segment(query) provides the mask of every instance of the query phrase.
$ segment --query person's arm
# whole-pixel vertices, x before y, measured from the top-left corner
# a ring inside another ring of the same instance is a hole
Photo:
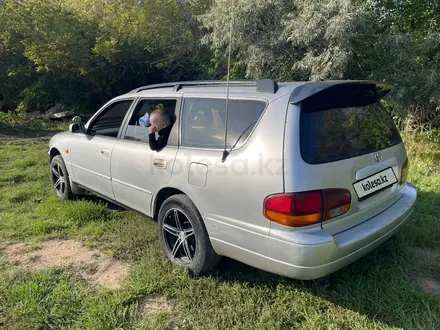
[[[172,127],[168,126],[160,131],[158,139],[156,140],[154,132],[149,133],[149,138],[150,146],[151,150],[154,150],[159,151],[164,148],[167,144],[170,133]]]
[[[153,150],[159,151],[165,147],[167,145],[169,134],[160,135],[157,140],[155,138],[153,133],[153,137],[152,138],[154,142],[152,143],[154,144],[150,144],[150,148]]]
[[[156,137],[154,131],[153,133],[149,133],[149,141],[150,149],[153,150],[158,150],[158,140],[157,142]]]

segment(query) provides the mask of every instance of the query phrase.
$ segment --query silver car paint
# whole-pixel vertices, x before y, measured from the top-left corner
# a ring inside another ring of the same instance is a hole
[[[328,163],[314,165],[308,164],[300,157],[299,130],[299,120],[300,112],[298,106],[291,105],[288,114],[285,139],[288,146],[285,150],[285,158],[288,165],[286,172],[286,191],[293,192],[331,188],[344,188],[350,191],[352,198],[350,209],[348,213],[332,220],[323,222],[322,228],[331,234],[335,234],[361,223],[386,208],[396,200],[400,186],[396,184],[360,202],[358,201],[353,187],[353,183],[391,166],[399,181],[402,167],[407,157],[403,142],[395,146],[380,151],[383,156],[382,161],[378,164],[374,158],[375,152],[360,156]]]
[[[145,143],[121,139],[115,145],[113,150],[111,164],[112,184],[115,200],[135,210],[151,216],[151,211],[150,206],[153,193],[160,186],[168,184],[171,178],[174,162],[178,149],[175,147],[167,147],[159,153],[151,150]],[[156,162],[159,160],[163,161],[160,163]]]
[[[122,129],[121,135],[113,149],[111,161],[111,166],[112,184],[115,200],[120,203],[151,217],[153,214],[151,206],[153,193],[161,186],[169,184],[171,177],[177,152],[177,146],[171,146],[169,145],[160,152],[152,151],[146,143],[128,140],[121,138],[125,135],[126,129]],[[138,97],[126,116],[129,117],[138,103],[145,99],[149,99],[148,95],[147,97]],[[180,105],[180,97],[172,94],[162,94],[160,98],[169,98],[176,99],[178,108]]]
[[[83,135],[75,135],[70,142],[70,159],[71,161],[73,181],[83,186],[87,187],[104,196],[114,199],[113,191],[110,173],[110,162],[113,148],[117,142],[116,138],[104,136],[96,136],[90,137]]]
[[[312,279],[326,275],[357,259],[390,237],[404,224],[412,210],[416,197],[415,188],[409,184],[395,185],[361,202],[353,198],[351,209],[347,214],[324,223],[300,228],[286,227],[267,220],[263,214],[263,201],[269,194],[339,187],[349,189],[352,196],[356,196],[352,186],[353,182],[368,176],[378,170],[391,166],[398,177],[406,155],[403,143],[381,151],[383,155],[382,162],[378,164],[374,159],[374,153],[327,164],[311,165],[304,162],[299,151],[299,110],[297,105],[288,104],[290,96],[297,84],[285,84],[274,94],[259,94],[248,88],[231,87],[230,97],[266,101],[268,105],[254,130],[244,145],[232,151],[225,163],[221,162],[222,150],[189,148],[182,146],[170,146],[159,152],[151,151],[147,144],[122,139],[125,129],[121,128],[118,138],[96,137],[91,139],[83,134],[61,133],[54,136],[50,142],[50,150],[55,148],[63,155],[72,180],[93,191],[152,217],[157,212],[156,205],[157,197],[162,189],[175,188],[186,194],[195,204],[202,216],[213,246],[218,254],[230,257],[263,270],[298,279]],[[225,98],[225,87],[194,87],[174,92],[170,87],[123,95],[110,102],[131,97],[137,101],[142,97],[168,97],[183,98],[194,97]],[[176,125],[180,124],[182,103],[178,102]],[[166,164],[165,168],[158,168],[153,164],[158,158]],[[100,153],[103,148],[110,150],[108,158]],[[92,117],[85,127],[107,106],[109,102]],[[132,113],[133,104],[126,117]]]

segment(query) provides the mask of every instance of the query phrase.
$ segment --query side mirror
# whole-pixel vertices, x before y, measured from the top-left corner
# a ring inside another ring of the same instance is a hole
[[[69,132],[72,133],[83,133],[85,132],[85,128],[83,123],[75,123],[75,122],[69,125]]]
[[[80,123],[82,122],[82,118],[80,116],[76,116],[72,119],[72,123]]]
[[[83,123],[82,122],[82,118],[79,116],[75,116],[72,120],[72,124],[70,124],[69,128],[69,132],[74,133],[85,133],[85,127]]]

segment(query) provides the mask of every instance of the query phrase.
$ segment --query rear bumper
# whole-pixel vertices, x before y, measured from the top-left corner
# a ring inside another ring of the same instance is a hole
[[[269,271],[281,275],[304,280],[320,278],[333,272],[351,263],[369,252],[391,237],[404,225],[411,215],[417,195],[415,187],[408,183],[402,189],[402,195],[393,205],[363,223],[335,235],[330,235],[321,229],[317,229],[305,236],[296,232],[291,232],[287,238],[284,234],[282,239],[272,238],[269,244]]]

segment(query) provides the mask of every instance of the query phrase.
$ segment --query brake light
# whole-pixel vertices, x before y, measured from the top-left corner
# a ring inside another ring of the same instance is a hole
[[[344,189],[325,189],[325,190],[273,195],[267,197],[264,202],[264,216],[270,220],[286,226],[297,227],[315,224],[341,215],[349,211],[351,200],[351,195],[349,191]]]
[[[407,158],[404,163],[401,170],[400,183],[400,185],[402,185],[407,182],[407,178],[409,169],[409,163],[408,158]]]
[[[322,191],[324,203],[324,215],[323,220],[327,220],[341,215],[347,213],[350,208],[351,200],[351,195],[349,191],[344,189],[327,189]]]

